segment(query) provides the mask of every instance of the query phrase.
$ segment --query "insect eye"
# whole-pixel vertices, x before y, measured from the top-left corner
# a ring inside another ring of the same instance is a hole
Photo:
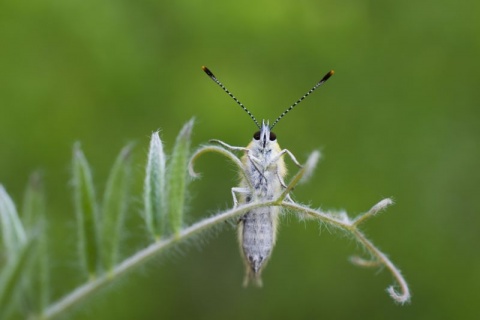
[[[260,131],[258,131],[254,133],[253,138],[256,140],[260,140],[260,135],[261,135]]]
[[[270,141],[272,141],[276,140],[276,134],[272,132],[270,132],[270,138],[269,136]]]

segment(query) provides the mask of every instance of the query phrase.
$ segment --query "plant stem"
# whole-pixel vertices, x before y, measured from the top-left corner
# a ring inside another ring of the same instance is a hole
[[[318,218],[323,221],[328,223],[333,226],[343,229],[351,233],[357,241],[361,243],[375,259],[375,261],[370,263],[372,266],[377,265],[373,262],[377,262],[385,266],[391,273],[400,286],[401,292],[399,293],[395,290],[393,286],[388,287],[387,290],[391,297],[397,302],[403,304],[409,302],[411,295],[406,281],[397,267],[390,261],[386,255],[373,245],[373,243],[364,236],[357,227],[357,225],[369,218],[393,202],[389,199],[384,199],[372,208],[371,210],[352,221],[345,219],[339,219],[329,214],[317,211],[298,204],[283,201],[281,206],[294,210],[308,214]],[[360,265],[367,266],[367,264],[363,263]]]
[[[394,300],[399,303],[403,304],[409,302],[411,296],[408,285],[406,281],[398,268],[392,263],[388,257],[374,246],[371,241],[366,238],[357,228],[351,231],[359,242],[361,242],[373,256],[387,268],[398,283],[402,293],[398,293],[393,286],[388,287],[387,291]]]
[[[235,208],[214,216],[204,219],[193,225],[180,231],[179,235],[174,235],[166,239],[156,242],[141,250],[118,265],[110,272],[102,275],[87,283],[79,287],[53,304],[46,310],[41,319],[53,319],[61,314],[89,297],[94,293],[119,277],[139,267],[149,260],[169,247],[179,242],[196,235],[206,230],[231,218],[233,218],[255,208],[275,205],[274,200],[269,202],[253,203]]]

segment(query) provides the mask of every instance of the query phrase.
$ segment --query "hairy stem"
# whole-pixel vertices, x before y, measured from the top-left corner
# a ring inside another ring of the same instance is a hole
[[[374,246],[372,242],[365,237],[356,227],[351,231],[357,240],[362,243],[367,250],[375,257],[377,261],[384,265],[391,273],[395,280],[397,281],[401,291],[402,292],[398,293],[393,286],[388,287],[387,291],[395,302],[402,304],[409,302],[411,296],[408,285],[406,281],[400,271],[390,260],[387,256]]]
[[[42,319],[52,319],[78,304],[89,297],[100,289],[117,279],[128,272],[136,269],[171,246],[198,234],[215,226],[227,220],[238,216],[246,212],[255,208],[276,205],[274,201],[260,203],[253,203],[235,208],[222,213],[202,220],[185,229],[181,230],[177,236],[173,235],[170,237],[156,242],[141,250],[118,265],[110,272],[102,275],[87,283],[79,287],[50,306],[45,312]]]
[[[341,220],[330,214],[321,212],[298,204],[287,202],[282,202],[282,206],[293,210],[305,213],[331,225],[347,231],[352,234],[357,241],[363,245],[370,254],[374,257],[373,261],[366,262],[360,259],[354,259],[353,262],[362,266],[376,266],[380,264],[386,267],[390,272],[400,287],[401,292],[399,293],[395,290],[393,286],[388,287],[387,290],[391,297],[397,302],[403,304],[409,302],[411,295],[406,281],[397,267],[390,261],[386,255],[382,252],[369,240],[362,233],[357,227],[359,223],[364,221],[383,209],[393,202],[389,199],[385,199],[381,201],[366,213],[351,222],[346,216]],[[360,263],[355,262],[360,261]]]

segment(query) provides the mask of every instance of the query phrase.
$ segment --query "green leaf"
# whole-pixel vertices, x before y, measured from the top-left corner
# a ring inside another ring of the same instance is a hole
[[[49,283],[48,265],[49,257],[47,240],[48,228],[45,215],[46,209],[46,203],[42,178],[40,172],[36,172],[31,175],[25,192],[22,211],[22,217],[27,229],[30,234],[35,234],[37,243],[36,258],[33,264],[33,271],[29,275],[30,280],[28,284],[28,293],[25,298],[31,300],[32,314],[41,314],[46,308],[48,304],[50,290]]]
[[[79,144],[75,144],[73,152],[73,173],[74,195],[75,208],[77,219],[77,224],[79,237],[80,253],[80,259],[84,266],[86,273],[93,279],[97,273],[100,263],[98,246],[99,242],[99,222],[91,171],[87,161],[83,153],[80,148]]]
[[[7,261],[8,261],[16,257],[18,250],[26,243],[26,234],[17,212],[16,208],[14,203],[2,185],[0,185],[0,221],[3,243],[5,247],[6,257]]]
[[[119,247],[121,227],[124,215],[128,205],[128,198],[127,196],[130,178],[131,156],[132,145],[128,145],[122,149],[111,170],[107,183],[103,200],[102,211],[102,231],[101,235],[102,241],[102,246],[103,264],[106,270],[111,270],[115,265]]]
[[[187,168],[189,157],[189,153],[191,141],[191,134],[194,122],[193,119],[184,125],[177,138],[168,168],[168,183],[169,217],[170,227],[174,234],[178,234],[182,227],[185,198],[185,193],[187,178]]]
[[[0,319],[6,319],[16,304],[17,300],[20,296],[20,292],[26,287],[21,284],[25,275],[28,274],[31,263],[34,259],[36,254],[35,249],[37,243],[34,239],[30,239],[18,248],[17,255],[11,260],[7,264],[2,270],[0,276]]]
[[[45,216],[45,197],[42,178],[40,172],[34,172],[30,177],[25,192],[23,202],[22,210],[21,210],[24,223],[27,229],[32,229],[36,228],[40,220],[42,220]]]
[[[165,228],[165,218],[167,205],[166,202],[167,198],[165,189],[166,171],[166,158],[161,140],[159,136],[158,132],[154,132],[151,137],[144,184],[144,214],[147,227],[154,239],[158,240],[163,235]]]

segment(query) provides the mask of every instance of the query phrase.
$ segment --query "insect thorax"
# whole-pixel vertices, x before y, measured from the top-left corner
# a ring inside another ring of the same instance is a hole
[[[285,177],[285,164],[283,158],[274,159],[279,154],[280,150],[278,143],[274,142],[270,142],[263,148],[258,141],[253,140],[248,146],[249,152],[242,157],[242,161],[244,164],[245,172],[253,189],[252,197],[262,201],[272,200],[280,195],[281,191],[281,185],[280,178]],[[244,181],[242,184],[246,187],[249,185]]]

